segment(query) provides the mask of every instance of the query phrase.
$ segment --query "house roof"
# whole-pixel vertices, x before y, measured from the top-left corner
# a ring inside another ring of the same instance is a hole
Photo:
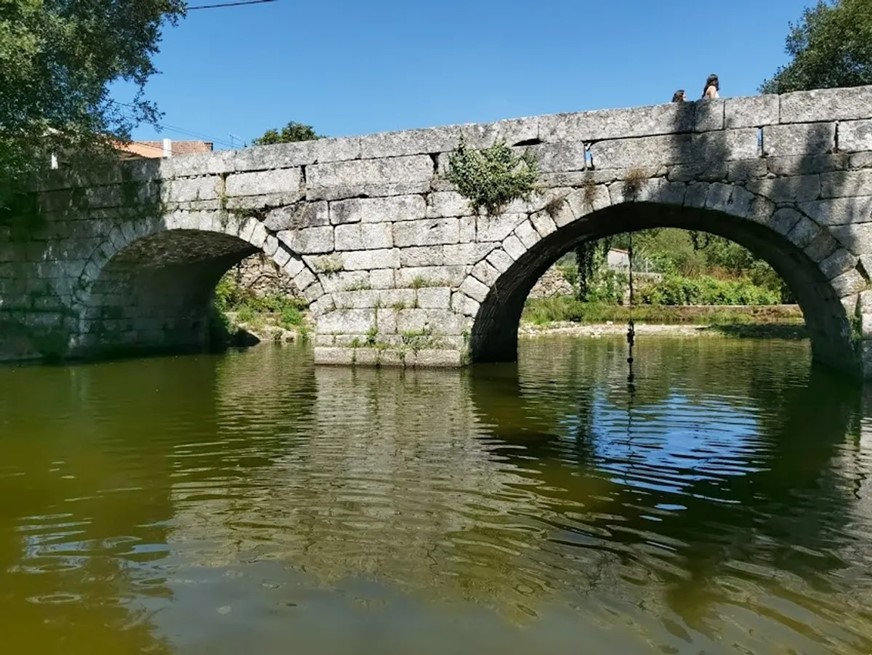
[[[162,158],[164,155],[164,147],[162,141],[134,141],[124,144],[118,144],[116,148],[130,158]],[[213,151],[213,143],[202,141],[176,141],[174,140],[170,142],[172,156],[178,156],[209,152]]]

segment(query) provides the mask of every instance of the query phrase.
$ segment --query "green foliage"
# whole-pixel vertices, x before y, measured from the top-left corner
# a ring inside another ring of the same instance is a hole
[[[795,307],[750,306],[746,307],[655,305],[644,305],[632,307],[600,303],[585,303],[568,296],[530,299],[525,306],[522,319],[526,323],[543,326],[559,322],[567,322],[581,324],[604,324],[609,322],[621,324],[633,319],[636,323],[716,325],[723,326],[778,324],[801,327],[804,323],[801,311]]]
[[[820,1],[813,7],[807,8],[798,22],[790,24],[790,30],[786,39],[786,51],[791,57],[790,63],[778,69],[774,76],[762,84],[761,90],[766,93],[779,93],[820,88],[847,87],[872,84],[872,0],[833,0],[828,2]]]
[[[606,262],[608,252],[612,245],[612,239],[607,238],[596,241],[583,242],[575,248],[575,258],[576,272],[574,276],[578,299],[584,302],[590,300],[596,283],[596,275]]]
[[[637,295],[639,303],[654,305],[772,305],[780,303],[780,296],[777,292],[760,287],[747,280],[721,280],[706,275],[692,278],[675,275],[669,275],[661,281],[638,290]]]
[[[144,121],[154,123],[158,117],[156,107],[144,99],[143,92],[146,82],[156,72],[151,59],[158,51],[164,21],[173,24],[184,12],[186,3],[181,0],[105,0],[101,2],[70,2],[66,0],[7,0],[0,3],[0,173],[4,188],[0,190],[0,206],[9,207],[11,197],[27,186],[35,175],[47,165],[51,153],[66,155],[105,148],[114,140],[126,140],[133,126]],[[110,98],[110,86],[121,79],[131,84],[138,91],[128,104],[120,105]]]
[[[457,149],[450,155],[447,179],[457,186],[459,192],[470,201],[473,211],[478,213],[483,207],[488,214],[498,214],[513,200],[528,198],[534,189],[538,176],[538,166],[530,152],[518,157],[505,142],[498,142],[488,148],[480,150],[468,147],[462,138]]]
[[[279,130],[273,129],[269,129],[260,137],[253,140],[253,145],[270,145],[284,143],[309,141],[323,138],[317,134],[312,126],[292,121]]]
[[[249,324],[255,321],[262,323],[268,318],[285,329],[297,328],[304,324],[303,310],[307,307],[305,301],[278,294],[259,296],[240,286],[229,276],[224,276],[219,282],[214,292],[214,306],[220,313],[235,312],[237,321]]]

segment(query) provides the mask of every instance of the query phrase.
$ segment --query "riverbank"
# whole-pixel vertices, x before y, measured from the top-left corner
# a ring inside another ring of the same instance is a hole
[[[797,340],[808,338],[804,324],[777,323],[757,324],[661,324],[636,323],[635,327],[636,335],[662,337],[692,337],[725,336],[741,338],[773,338]],[[519,337],[531,338],[551,335],[585,337],[603,337],[627,334],[627,323],[616,323],[584,324],[565,322],[556,322],[544,325],[539,325],[522,322],[519,328]]]
[[[638,334],[652,336],[726,336],[760,338],[780,338],[799,339],[806,338],[807,334],[801,310],[795,305],[747,306],[664,306],[646,305],[634,307],[580,303],[570,298],[550,298],[530,301],[524,311],[519,332],[523,337],[550,334],[592,337],[625,334],[629,320],[633,319]]]

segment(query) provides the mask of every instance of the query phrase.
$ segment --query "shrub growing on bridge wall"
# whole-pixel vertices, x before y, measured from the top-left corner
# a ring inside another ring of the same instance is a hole
[[[483,208],[490,214],[498,214],[513,200],[528,198],[535,188],[535,184],[538,178],[538,168],[534,157],[527,152],[520,156],[516,155],[509,146],[502,142],[498,142],[488,148],[480,150],[471,148],[461,139],[458,147],[450,156],[447,179],[456,185],[460,194],[470,200],[473,211],[478,212]]]

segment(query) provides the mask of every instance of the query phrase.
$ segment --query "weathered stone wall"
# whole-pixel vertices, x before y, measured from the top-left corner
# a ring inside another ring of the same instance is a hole
[[[548,298],[560,296],[573,296],[576,292],[572,285],[566,278],[563,272],[555,265],[547,270],[538,280],[529,293],[529,298]]]
[[[706,230],[731,238],[767,259],[783,276],[802,304],[818,359],[846,369],[872,371],[872,297],[868,289],[872,265],[872,86],[508,120],[488,125],[464,125],[219,152],[130,165],[94,177],[66,171],[47,181],[40,196],[46,223],[22,241],[11,242],[9,230],[0,234],[0,326],[12,357],[30,353],[83,354],[123,344],[147,347],[195,345],[205,339],[209,289],[224,271],[247,255],[261,251],[283,269],[311,305],[316,325],[316,360],[323,363],[459,365],[469,360],[508,359],[515,353],[517,320],[529,289],[557,257],[582,241],[628,230],[667,226]],[[535,153],[541,165],[541,192],[496,216],[476,215],[444,178],[449,153],[462,137],[476,148],[500,140]]]
[[[234,283],[249,292],[259,297],[276,296],[274,295],[296,298],[301,297],[292,280],[274,261],[263,252],[259,252],[244,259],[230,269],[226,274]]]

